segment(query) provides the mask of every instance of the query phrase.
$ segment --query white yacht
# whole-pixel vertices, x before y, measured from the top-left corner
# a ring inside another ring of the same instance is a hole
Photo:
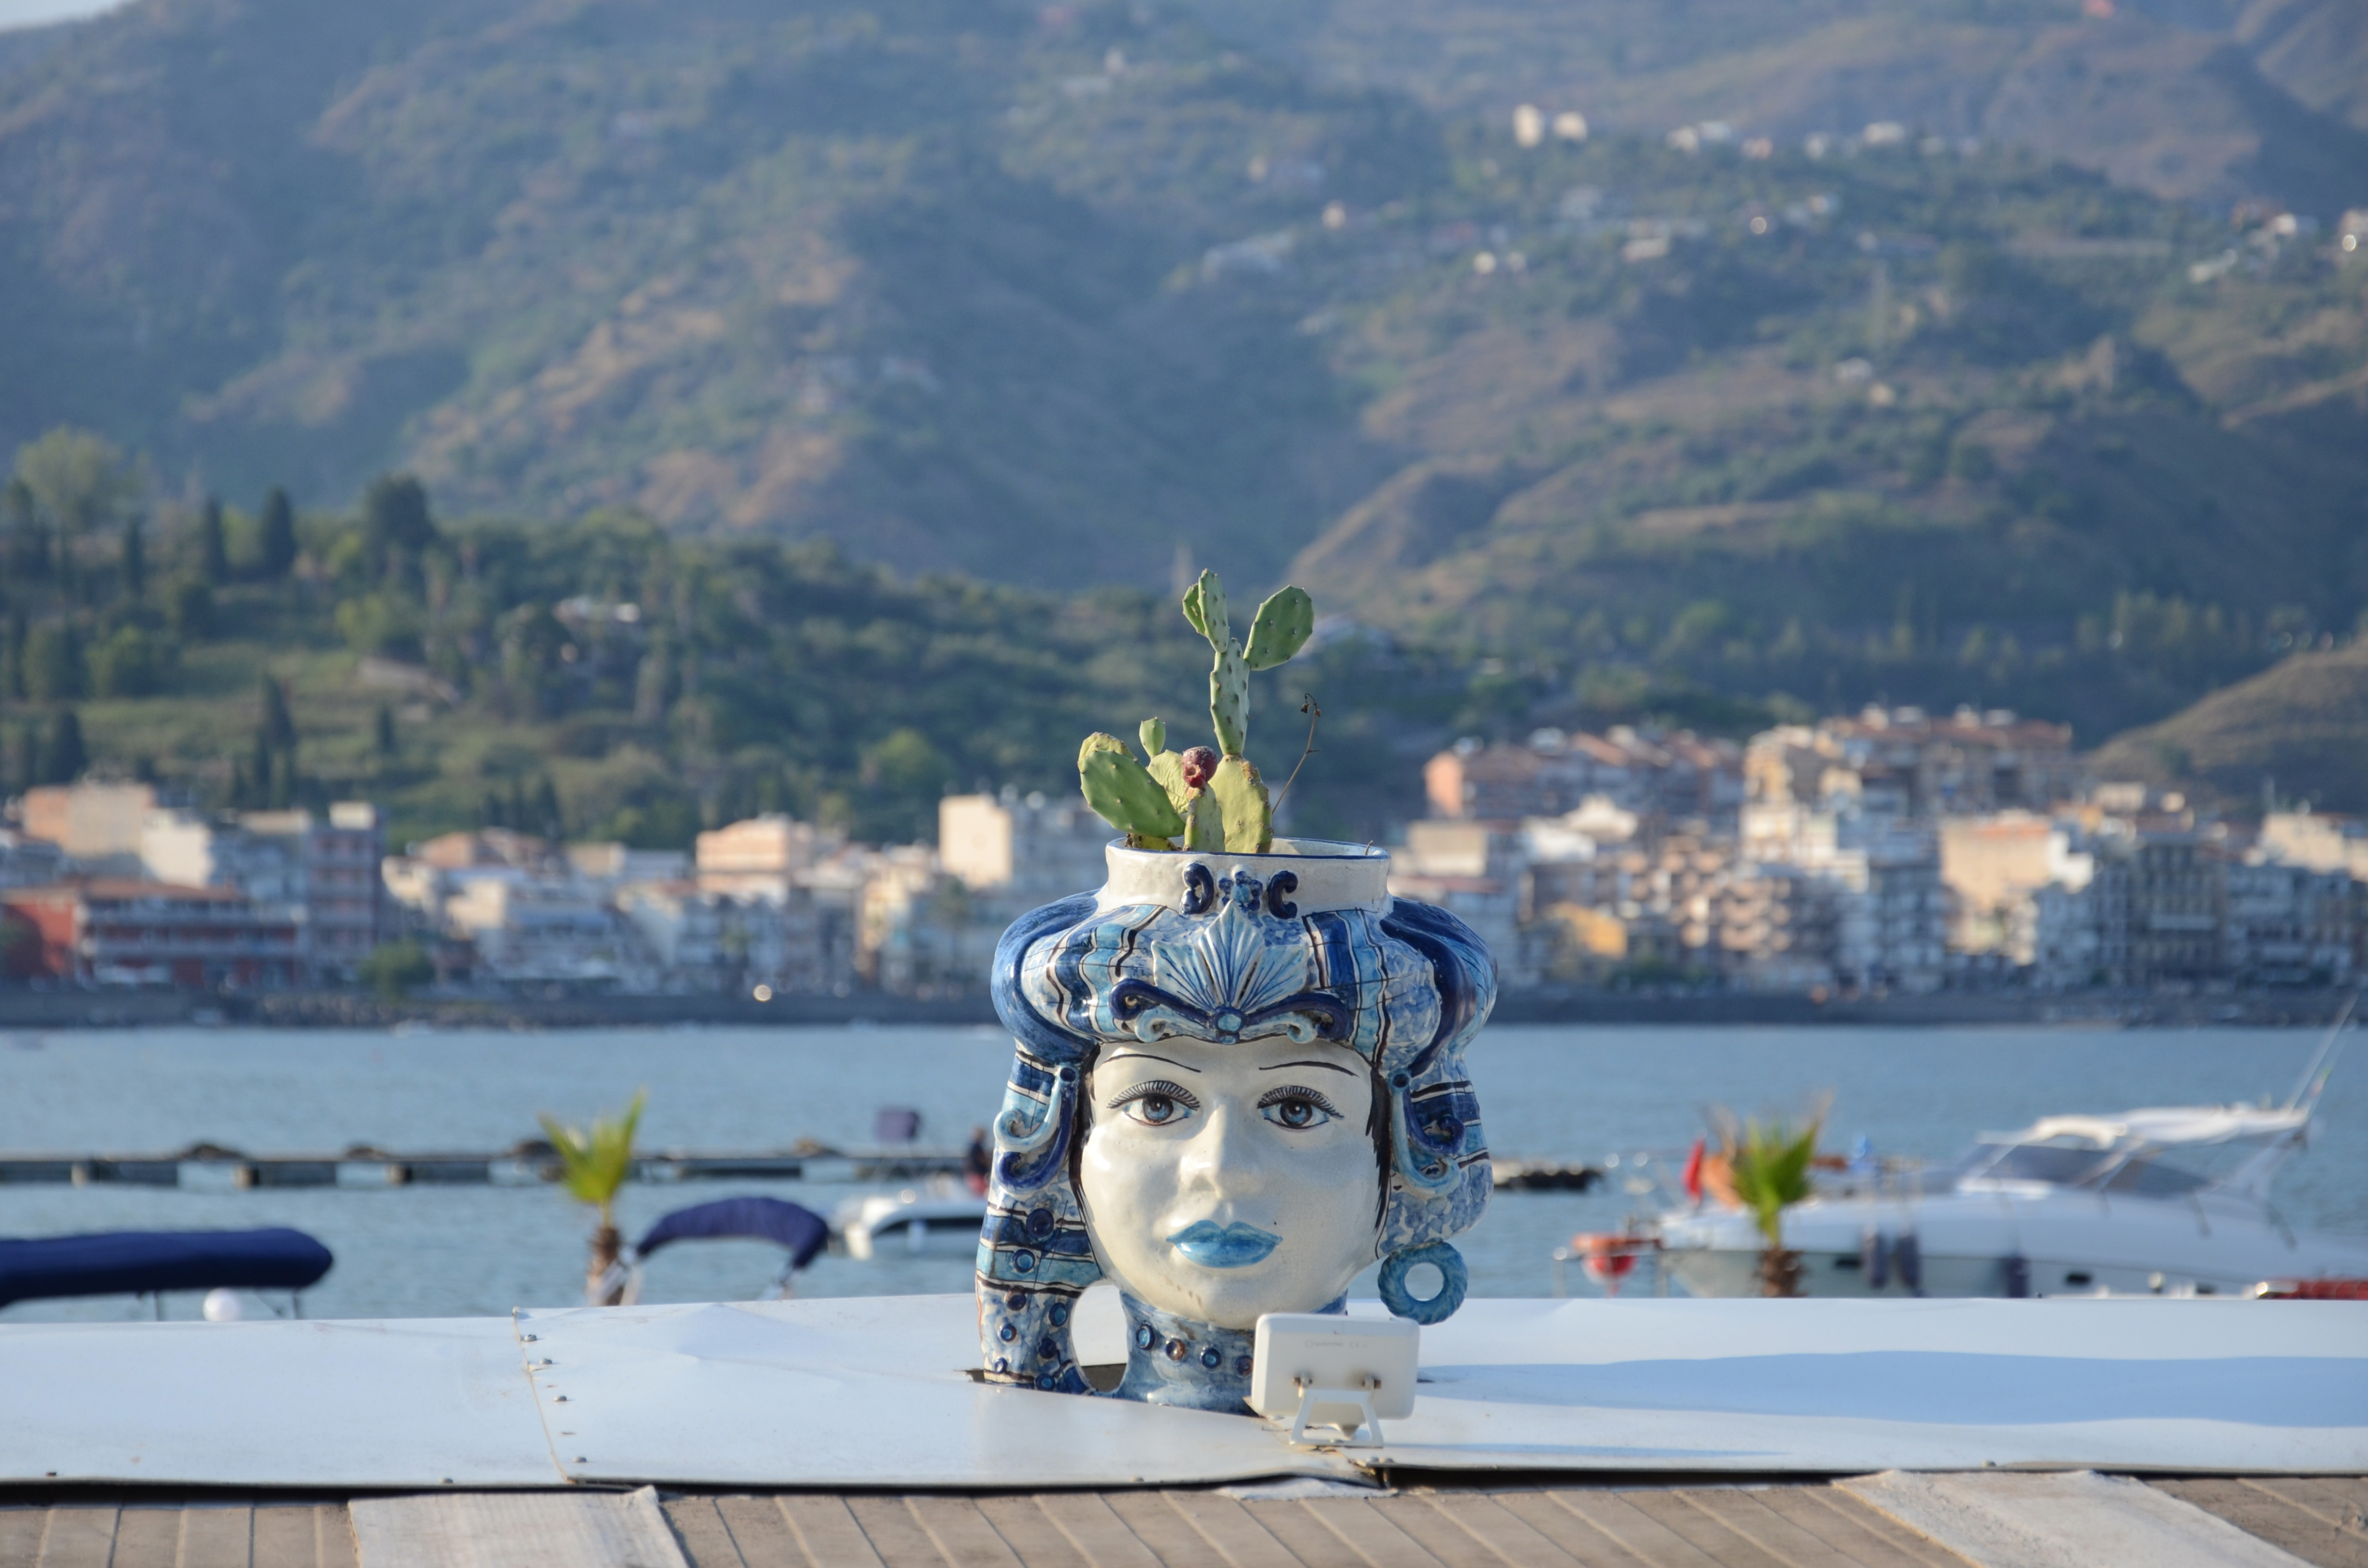
[[[848,1199],[837,1211],[837,1224],[848,1256],[860,1261],[894,1254],[966,1256],[975,1252],[987,1210],[986,1199],[952,1188],[949,1183],[931,1191],[907,1188],[893,1194],[878,1194]]]
[[[1827,1182],[1784,1217],[1785,1244],[1801,1255],[1801,1289],[1810,1296],[1922,1295],[1962,1298],[2084,1294],[2246,1295],[2266,1281],[2368,1278],[2368,1236],[2296,1231],[2269,1198],[2276,1172],[2305,1145],[2337,1036],[2332,1031],[2287,1105],[2143,1108],[2112,1115],[2051,1116],[2014,1133],[1985,1134],[1964,1158],[1941,1169],[1885,1168],[1868,1161]],[[1748,1214],[1713,1204],[1665,1214],[1657,1226],[1660,1261],[1694,1296],[1756,1296],[1761,1237]]]

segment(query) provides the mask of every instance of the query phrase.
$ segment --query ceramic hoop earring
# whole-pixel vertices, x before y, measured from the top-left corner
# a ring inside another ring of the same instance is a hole
[[[1394,1253],[1380,1267],[1377,1284],[1381,1300],[1392,1314],[1427,1326],[1442,1322],[1459,1308],[1468,1290],[1468,1270],[1457,1249],[1443,1242]],[[1441,1284],[1436,1294],[1427,1300],[1417,1299],[1406,1290],[1406,1278],[1414,1267],[1428,1263],[1440,1271]]]

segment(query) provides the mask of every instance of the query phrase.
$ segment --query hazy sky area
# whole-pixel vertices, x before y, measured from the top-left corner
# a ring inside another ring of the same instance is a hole
[[[0,0],[0,29],[29,26],[89,16],[112,8],[120,0]]]

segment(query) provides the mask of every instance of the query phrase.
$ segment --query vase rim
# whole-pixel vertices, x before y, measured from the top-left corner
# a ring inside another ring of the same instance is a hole
[[[1297,884],[1274,901],[1304,914],[1351,908],[1381,913],[1388,908],[1389,850],[1375,845],[1307,838],[1276,837],[1269,852],[1131,850],[1121,839],[1112,839],[1106,847],[1107,881],[1098,893],[1099,907],[1150,903],[1190,911],[1198,900],[1186,869],[1196,865],[1216,879],[1240,868],[1266,881],[1288,871]]]

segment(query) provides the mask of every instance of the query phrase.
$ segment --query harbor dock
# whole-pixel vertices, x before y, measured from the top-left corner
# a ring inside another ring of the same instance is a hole
[[[431,1494],[354,1499],[148,1498],[125,1494],[0,1500],[0,1568],[439,1568],[464,1563],[500,1568],[1943,1568],[2039,1561],[1998,1552],[2004,1528],[2098,1564],[2142,1561],[2120,1554],[2143,1541],[2149,1568],[2203,1562],[2352,1568],[2368,1561],[2368,1481],[2361,1478],[2124,1479],[2076,1471],[2073,1475],[1944,1477],[1940,1489],[1963,1505],[1960,1523],[1919,1529],[1885,1507],[1896,1476],[1730,1484],[1461,1483],[1410,1477],[1366,1494],[1289,1495],[1254,1487],[979,1494],[779,1491]]]
[[[201,1189],[484,1185],[524,1186],[558,1180],[561,1166],[549,1144],[535,1139],[495,1152],[397,1152],[359,1145],[336,1153],[253,1153],[209,1142],[162,1153],[108,1154],[37,1153],[0,1154],[0,1184],[124,1185]],[[967,1157],[962,1150],[906,1147],[843,1149],[808,1143],[787,1151],[651,1151],[635,1156],[632,1178],[640,1181],[755,1180],[895,1181],[962,1173]]]

